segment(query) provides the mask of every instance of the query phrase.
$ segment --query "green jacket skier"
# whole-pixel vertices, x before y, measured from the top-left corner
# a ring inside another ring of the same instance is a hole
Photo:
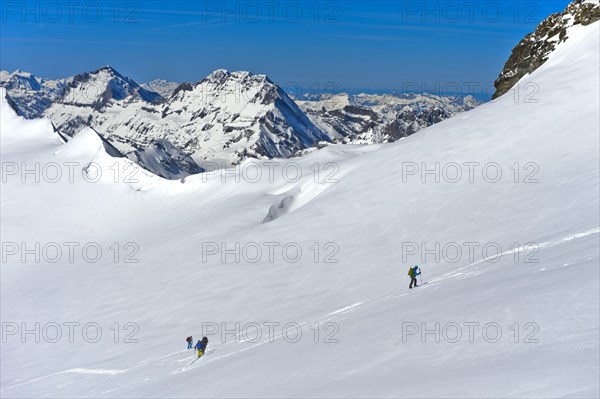
[[[409,287],[409,289],[412,289],[414,283],[414,287],[418,287],[416,277],[421,274],[421,273],[418,266],[414,265],[416,266],[409,268],[408,275],[410,276],[411,280]]]

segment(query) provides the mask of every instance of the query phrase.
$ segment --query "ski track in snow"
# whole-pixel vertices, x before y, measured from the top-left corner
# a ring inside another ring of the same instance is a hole
[[[17,384],[0,390],[2,392],[22,386],[31,383],[44,379],[59,375],[72,373],[77,374],[109,375],[114,375],[121,374],[157,361],[174,355],[188,350],[181,350],[174,352],[156,358],[148,359],[138,363],[138,364],[128,368],[119,370],[101,369],[76,368],[70,369],[40,377]]]
[[[448,278],[455,277],[460,278],[464,275],[462,271],[473,266],[486,262],[493,264],[492,260],[501,258],[503,256],[521,252],[531,248],[532,245],[536,245],[538,250],[549,248],[557,245],[589,236],[600,233],[600,227],[596,227],[591,229],[565,236],[555,240],[546,241],[540,243],[530,242],[524,245],[514,249],[505,251],[499,254],[487,258],[483,258],[477,261],[452,271],[437,278],[433,278],[430,282],[439,281]],[[467,275],[470,276],[479,274],[482,272],[474,272]]]
[[[357,307],[363,304],[361,303],[363,302],[359,302],[354,304],[335,311],[328,314],[325,316],[329,316],[339,314],[344,314],[349,312],[353,310]]]
[[[189,351],[185,349],[166,354],[156,358],[147,359],[131,367],[119,370],[78,368],[71,369],[43,376],[1,389],[1,393],[18,387],[63,374],[85,374],[111,376],[122,374],[155,362],[162,359],[171,357]],[[322,322],[329,321],[355,310],[365,305],[371,305],[408,295],[408,292],[403,292],[363,301],[336,310],[318,318],[316,322]],[[205,364],[223,359],[263,345],[267,343],[271,343],[283,337],[283,332],[276,335],[269,340],[262,341],[246,347],[202,362],[198,362],[199,358],[193,360],[185,366],[177,369],[171,373],[176,374],[188,371]],[[600,233],[600,226],[587,230],[537,244],[540,250],[583,238]],[[464,275],[461,271],[484,262],[528,248],[528,243],[516,249],[506,251],[492,257],[482,259],[466,265],[454,271],[428,281],[429,285],[433,282]],[[214,345],[212,349],[207,354],[215,351],[217,347],[232,344],[243,344],[249,340],[236,340],[232,342]],[[314,324],[314,322],[299,322],[299,326],[303,329],[310,324]],[[188,358],[176,360],[175,362],[182,362],[190,359]],[[475,273],[468,276],[480,274]]]

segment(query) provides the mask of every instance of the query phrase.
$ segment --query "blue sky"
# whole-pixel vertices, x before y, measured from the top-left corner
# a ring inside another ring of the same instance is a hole
[[[198,81],[214,69],[243,70],[266,74],[284,87],[300,86],[321,90],[325,87],[352,89],[399,90],[416,86],[432,92],[436,86],[443,90],[455,85],[464,87],[489,85],[496,79],[513,46],[549,14],[563,10],[569,2],[565,0],[521,1],[287,1],[106,1],[67,0],[52,2],[3,1],[0,6],[0,67],[10,71],[18,68],[44,77],[59,78],[94,69],[109,64],[123,74],[141,82],[159,78],[176,81]]]

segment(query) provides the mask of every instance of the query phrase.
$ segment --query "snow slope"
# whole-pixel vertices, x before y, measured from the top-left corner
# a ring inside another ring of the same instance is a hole
[[[538,102],[516,102],[510,94],[389,145],[357,146],[332,145],[296,160],[282,160],[257,183],[221,173],[190,176],[182,181],[167,181],[139,170],[133,182],[122,178],[131,161],[109,157],[89,130],[64,145],[52,135],[47,122],[22,120],[2,103],[2,162],[33,163],[95,162],[103,171],[122,171],[116,184],[108,172],[96,183],[87,183],[79,172],[74,182],[38,183],[8,176],[1,189],[3,243],[95,242],[107,253],[96,263],[85,262],[76,251],[75,261],[21,262],[20,256],[7,256],[1,267],[2,323],[98,323],[104,332],[98,343],[87,343],[76,333],[72,343],[65,336],[56,343],[33,342],[33,336],[8,336],[2,344],[1,393],[3,397],[563,397],[599,397],[599,377],[599,108],[599,23],[573,28],[544,65],[518,83],[539,85]],[[194,364],[183,340],[188,334],[200,339],[202,323],[296,322],[303,327],[301,340],[292,344],[278,334],[270,343],[265,326],[261,340],[253,343],[210,335],[209,353]],[[496,184],[483,180],[478,168],[472,183],[464,177],[455,183],[401,177],[409,162],[427,165],[471,162],[498,163],[504,175]],[[483,260],[481,251],[453,262],[411,257],[402,262],[402,242],[449,243],[497,243],[505,253],[499,258]],[[235,244],[296,242],[304,250],[300,261],[292,263],[276,250],[273,261],[265,254],[255,263],[205,253],[203,243]],[[458,342],[403,334],[408,326],[480,322],[471,341],[465,326]],[[516,262],[511,245],[537,244],[536,263]],[[125,249],[116,262],[109,247],[115,243],[137,245],[136,263],[124,263]],[[416,263],[422,266],[425,285],[409,292],[406,268]],[[496,344],[482,338],[481,325],[496,322],[503,332]],[[292,164],[302,167],[302,178],[295,183],[282,179],[282,170]],[[126,322],[136,323],[138,343],[123,343]],[[537,164],[536,183],[523,183],[532,170],[522,168],[528,161]],[[257,164],[265,173],[270,167],[267,161],[244,161],[240,173]],[[517,184],[510,168],[517,161],[522,166]],[[337,263],[325,263],[333,241]],[[110,327],[119,322],[119,343],[115,343]],[[322,249],[316,261],[310,248],[316,241]],[[314,343],[314,322],[320,323],[319,343]],[[516,342],[511,328],[518,321],[520,334]],[[323,342],[331,331],[339,342]],[[331,171],[332,162],[336,181],[324,180]]]

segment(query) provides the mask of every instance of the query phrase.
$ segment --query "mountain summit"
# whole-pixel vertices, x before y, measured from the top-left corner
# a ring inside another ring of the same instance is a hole
[[[90,106],[97,110],[101,109],[109,104],[110,100],[138,99],[153,104],[157,104],[163,101],[163,98],[157,93],[146,90],[133,80],[122,75],[113,68],[109,66],[104,66],[92,72],[76,75],[67,85],[61,103],[79,106]]]

